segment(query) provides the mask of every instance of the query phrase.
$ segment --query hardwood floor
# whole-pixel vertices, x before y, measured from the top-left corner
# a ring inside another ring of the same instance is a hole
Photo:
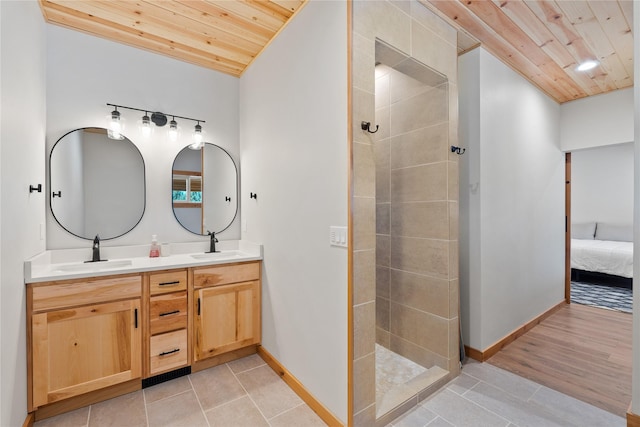
[[[632,314],[596,308],[577,304],[572,304],[562,308],[492,357],[487,362],[509,371],[623,417],[631,400],[632,324]]]

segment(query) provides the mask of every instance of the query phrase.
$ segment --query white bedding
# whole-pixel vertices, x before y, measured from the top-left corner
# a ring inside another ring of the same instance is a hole
[[[633,242],[627,242],[619,241],[571,239],[571,268],[587,271],[603,273],[629,278],[633,278]]]

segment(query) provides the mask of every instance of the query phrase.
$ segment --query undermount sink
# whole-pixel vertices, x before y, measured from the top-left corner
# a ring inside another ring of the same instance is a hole
[[[133,265],[132,264],[131,260],[114,260],[110,261],[91,262],[83,263],[79,263],[60,265],[52,269],[53,272],[86,272],[99,271],[120,268],[125,267]]]
[[[242,253],[234,250],[225,251],[210,253],[206,253],[192,254],[191,257],[197,260],[214,260],[227,259],[236,258],[242,256]]]

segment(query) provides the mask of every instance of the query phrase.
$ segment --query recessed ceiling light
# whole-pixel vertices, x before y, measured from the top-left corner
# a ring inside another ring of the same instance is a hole
[[[577,71],[587,71],[592,69],[598,66],[600,62],[593,60],[588,60],[584,62],[583,62],[579,65],[576,68]]]

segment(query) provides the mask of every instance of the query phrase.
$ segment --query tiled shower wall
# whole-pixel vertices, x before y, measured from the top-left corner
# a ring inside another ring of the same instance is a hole
[[[374,144],[376,188],[376,342],[381,345],[427,368],[436,365],[448,370],[450,314],[449,277],[450,209],[458,208],[448,199],[447,172],[448,150],[448,83],[425,67],[422,74],[431,73],[437,87],[415,79],[382,63],[376,67],[375,117],[380,129]],[[415,68],[421,65],[410,59],[404,59],[401,64],[409,63]],[[383,60],[378,52],[377,62]]]
[[[375,402],[376,282],[376,166],[374,149],[377,136],[361,130],[360,122],[367,121],[376,124],[375,103],[376,38],[435,70],[448,79],[448,145],[457,145],[457,35],[454,29],[417,1],[383,1],[357,0],[353,3],[352,20],[353,37],[352,50],[352,137],[353,187],[351,208],[352,212],[353,290],[353,421],[355,426],[371,426],[375,424],[376,413]],[[419,269],[434,260],[429,242],[435,240],[440,247],[437,257],[439,288],[427,285],[428,292],[442,292],[446,286],[445,296],[438,299],[437,310],[441,310],[442,327],[436,330],[437,349],[447,348],[445,356],[433,350],[435,364],[445,363],[452,377],[458,374],[458,348],[459,344],[458,313],[458,157],[447,151],[446,158],[434,165],[438,172],[438,191],[444,191],[448,212],[447,224],[437,229],[449,233],[441,239],[416,239],[411,242],[403,242],[400,238],[396,244],[407,261]],[[415,181],[411,174],[413,168],[406,168],[406,175],[400,180],[410,185]],[[408,314],[403,318],[416,326],[419,319]],[[411,273],[403,274],[405,280],[410,282],[416,277]],[[409,314],[423,309],[402,308]],[[406,214],[423,216],[418,212],[412,211]],[[412,270],[408,266],[398,270]]]

